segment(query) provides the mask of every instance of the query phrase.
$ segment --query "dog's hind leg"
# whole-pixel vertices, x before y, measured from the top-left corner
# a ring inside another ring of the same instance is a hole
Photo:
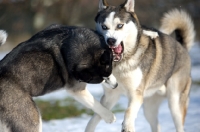
[[[116,104],[120,97],[120,93],[122,92],[118,91],[121,89],[118,88],[114,89],[108,88],[104,86],[103,89],[104,87],[104,94],[101,99],[101,104],[107,108],[110,109],[112,109],[115,104]],[[97,125],[101,119],[101,117],[97,114],[95,114],[90,120],[87,125],[85,132],[94,132]]]
[[[6,107],[6,112],[10,113],[5,117],[4,116],[4,120],[6,120],[9,127],[10,131],[7,132],[41,132],[41,124],[40,120],[41,120],[39,111],[38,110],[35,103],[29,95],[22,93],[24,97],[18,98],[17,102],[16,99],[16,97],[20,97],[14,95],[12,96],[15,100],[11,100],[14,101],[15,105],[11,105]],[[19,91],[17,95],[21,95]],[[6,132],[8,131],[4,131],[2,132]],[[0,131],[1,132],[1,129]]]
[[[79,83],[78,83],[76,87],[80,87],[78,88],[80,89],[76,88],[76,90],[72,90],[68,89],[67,90],[77,101],[81,103],[85,106],[93,110],[93,111],[101,116],[101,118],[103,118],[106,123],[111,123],[115,121],[116,119],[113,113],[103,106],[102,105],[99,101],[96,100],[86,88],[86,84],[85,84],[81,82]]]
[[[181,93],[180,102],[180,109],[182,110],[181,114],[182,112],[182,122],[184,126],[185,119],[187,112],[189,101],[189,95],[191,84],[192,83],[191,78],[189,78],[185,88],[184,92]]]
[[[143,104],[144,113],[145,117],[149,123],[151,127],[151,131],[154,132],[160,132],[160,126],[158,120],[158,115],[159,107],[162,102],[164,98],[164,96],[157,93],[156,92],[153,96],[145,98]]]
[[[184,122],[186,114],[189,98],[188,99],[191,82],[191,80],[190,78],[188,79],[181,77],[183,78],[173,77],[173,76],[168,80],[167,85],[167,95],[169,106],[174,122],[176,129],[177,132],[184,132]]]

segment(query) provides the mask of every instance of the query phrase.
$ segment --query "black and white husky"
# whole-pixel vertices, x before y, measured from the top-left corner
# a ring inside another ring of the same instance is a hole
[[[116,81],[112,76],[108,77],[112,71],[112,52],[105,43],[104,38],[94,31],[86,28],[62,26],[63,25],[52,25],[44,30],[40,31],[28,40],[18,45],[0,61],[0,132],[42,132],[42,125],[40,113],[31,97],[39,96],[65,87],[68,92],[77,100],[87,107],[91,109],[102,117],[108,123],[115,121],[115,115],[97,101],[96,101],[86,88],[86,83],[100,83],[105,79],[106,84],[114,87],[117,85]],[[6,41],[7,34],[4,31],[0,30],[0,45]]]
[[[177,132],[184,132],[184,122],[187,110],[191,82],[190,71],[190,59],[188,52],[193,43],[195,35],[193,23],[189,15],[185,12],[181,10],[175,9],[165,14],[162,21],[161,31],[148,29],[141,26],[134,9],[135,4],[135,0],[127,0],[119,6],[109,6],[105,0],[99,0],[99,10],[95,19],[96,23],[96,28],[99,33],[103,35],[108,46],[112,49],[114,57],[113,72],[112,72],[117,79],[119,85],[116,89],[112,89],[104,85],[104,94],[100,102],[106,107],[110,109],[114,106],[122,94],[126,95],[129,99],[128,106],[125,112],[124,120],[122,124],[122,132],[135,132],[135,128],[134,126],[138,111],[143,103],[144,107],[144,113],[147,120],[151,126],[151,130],[154,132],[159,132],[160,130],[157,115],[158,117],[158,110],[159,106],[165,97],[168,99],[169,105],[176,129]],[[97,114],[92,117],[87,126],[86,132],[93,132],[101,117]],[[176,35],[176,39],[169,36],[173,31]]]

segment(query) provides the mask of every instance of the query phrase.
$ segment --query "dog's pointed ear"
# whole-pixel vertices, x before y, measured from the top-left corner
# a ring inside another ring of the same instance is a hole
[[[99,7],[98,12],[99,12],[107,8],[108,4],[107,4],[106,0],[99,0]]]
[[[124,4],[122,4],[122,7],[125,8],[127,12],[134,12],[135,0],[126,0]]]

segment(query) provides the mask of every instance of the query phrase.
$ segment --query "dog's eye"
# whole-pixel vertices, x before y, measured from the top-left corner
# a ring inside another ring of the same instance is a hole
[[[102,25],[102,29],[104,30],[108,30],[108,27],[106,25]]]
[[[118,24],[117,27],[119,29],[123,28],[123,25],[125,24]]]

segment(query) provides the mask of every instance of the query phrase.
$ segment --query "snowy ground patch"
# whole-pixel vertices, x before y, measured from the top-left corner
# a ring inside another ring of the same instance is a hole
[[[83,132],[91,116],[85,115],[81,115],[83,116],[72,118],[67,118],[60,120],[52,120],[47,122],[43,121],[43,132]],[[192,85],[192,90],[190,96],[190,102],[187,115],[186,118],[185,127],[185,131],[188,132],[199,132],[200,130],[200,90],[199,86]],[[161,126],[161,128],[162,132],[175,132],[175,128],[173,122],[170,112],[168,108],[167,101],[164,101],[160,108],[159,113],[159,119]],[[120,132],[121,128],[121,124],[123,120],[124,114],[123,112],[116,114],[117,121],[115,123],[111,124],[106,124],[103,120],[99,123],[95,132],[105,132]],[[143,113],[143,109],[141,108],[138,114],[138,116],[136,120],[136,131],[143,132],[150,132],[150,128],[147,122],[144,117]],[[126,107],[127,103],[127,99],[123,96],[119,101],[119,102],[122,106]],[[88,89],[92,91],[93,91],[94,87],[96,90],[95,86],[88,85]],[[102,92],[98,93],[102,95]]]

